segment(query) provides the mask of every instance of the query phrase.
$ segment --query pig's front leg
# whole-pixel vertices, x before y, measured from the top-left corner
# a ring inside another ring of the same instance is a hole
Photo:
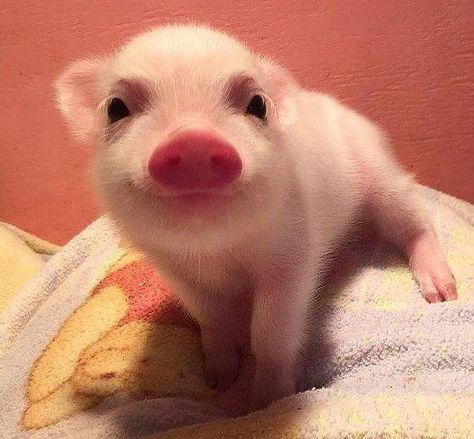
[[[192,295],[188,295],[182,300],[200,325],[202,343],[205,356],[205,380],[207,385],[220,391],[224,390],[230,386],[237,378],[240,366],[239,326],[230,302],[229,297],[224,294],[213,292],[201,292]]]
[[[306,322],[307,310],[316,280],[310,273],[302,274],[298,280],[295,275],[292,279],[264,279],[255,292],[251,329],[251,342],[256,361],[256,370],[252,394],[253,409],[260,409],[272,402],[294,393],[296,389],[296,370],[298,354],[302,344],[304,328]]]
[[[412,182],[411,178],[393,164],[384,168],[384,175],[377,175],[372,190],[369,194],[370,206],[379,230],[384,238],[398,246],[405,254],[409,262],[410,267],[424,297],[429,303],[454,300],[457,298],[456,283],[438,242],[434,229],[424,208],[423,202],[418,193],[418,187]]]
[[[241,329],[239,320],[236,316],[236,308],[232,303],[233,296],[209,283],[204,284],[197,282],[193,282],[181,275],[176,275],[180,269],[177,263],[170,257],[160,257],[157,261],[162,273],[178,296],[180,301],[200,325],[202,345],[205,357],[205,380],[209,387],[219,390],[224,390],[234,382],[239,372],[240,360],[239,333]],[[171,260],[177,265],[171,265]]]
[[[229,324],[221,321],[208,325],[201,325],[201,335],[203,347],[205,355],[205,379],[207,385],[220,391],[224,390],[231,386],[237,378],[240,366],[240,351],[234,333],[227,328]]]

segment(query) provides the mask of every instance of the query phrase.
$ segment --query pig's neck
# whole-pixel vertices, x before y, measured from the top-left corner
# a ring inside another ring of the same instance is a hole
[[[201,289],[217,291],[240,290],[252,282],[252,271],[261,264],[263,259],[268,252],[269,244],[268,240],[269,234],[267,229],[266,236],[250,235],[242,241],[212,252],[192,248],[187,251],[180,251],[164,248],[152,250],[149,254],[166,277],[173,283],[184,282],[194,289]]]
[[[160,248],[146,249],[161,273],[177,290],[214,292],[227,294],[231,293],[238,294],[253,289],[257,280],[264,270],[278,270],[283,267],[291,266],[297,263],[296,259],[305,257],[305,242],[308,242],[307,224],[301,210],[301,206],[297,205],[298,198],[289,192],[288,198],[268,223],[262,225],[240,241],[218,247],[213,251],[206,250],[202,251],[198,246],[186,248]]]

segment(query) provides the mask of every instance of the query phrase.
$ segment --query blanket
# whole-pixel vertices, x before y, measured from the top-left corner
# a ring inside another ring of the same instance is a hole
[[[261,411],[242,416],[238,409],[248,397],[252,371],[251,359],[245,364],[236,384],[224,393],[217,393],[204,383],[204,365],[198,325],[181,307],[160,275],[159,267],[153,267],[146,258],[123,241],[110,218],[101,217],[61,249],[7,225],[0,225],[0,438],[220,438],[474,438],[474,206],[428,188],[422,188],[430,214],[458,284],[459,300],[428,305],[422,298],[401,255],[384,244],[371,240],[354,241],[341,248],[323,294],[315,301],[308,326],[309,337],[300,362],[299,393],[286,398]]]

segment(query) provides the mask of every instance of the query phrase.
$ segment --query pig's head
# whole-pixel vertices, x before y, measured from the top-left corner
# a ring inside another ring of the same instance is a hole
[[[257,231],[259,227],[271,221],[287,196],[290,176],[286,128],[295,112],[291,89],[296,86],[283,70],[266,59],[255,55],[237,41],[222,33],[198,26],[168,26],[140,35],[111,56],[80,61],[71,65],[56,83],[59,105],[72,129],[79,138],[96,146],[95,177],[99,193],[114,217],[133,240],[148,249],[158,246],[218,249]]]

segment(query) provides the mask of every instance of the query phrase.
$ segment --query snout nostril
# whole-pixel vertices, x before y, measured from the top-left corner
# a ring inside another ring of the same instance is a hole
[[[213,155],[210,157],[213,164],[218,165],[222,164],[223,162],[222,156],[218,155]]]
[[[171,156],[167,161],[167,163],[170,167],[177,166],[181,161],[181,160],[180,156],[176,155],[175,156]]]

